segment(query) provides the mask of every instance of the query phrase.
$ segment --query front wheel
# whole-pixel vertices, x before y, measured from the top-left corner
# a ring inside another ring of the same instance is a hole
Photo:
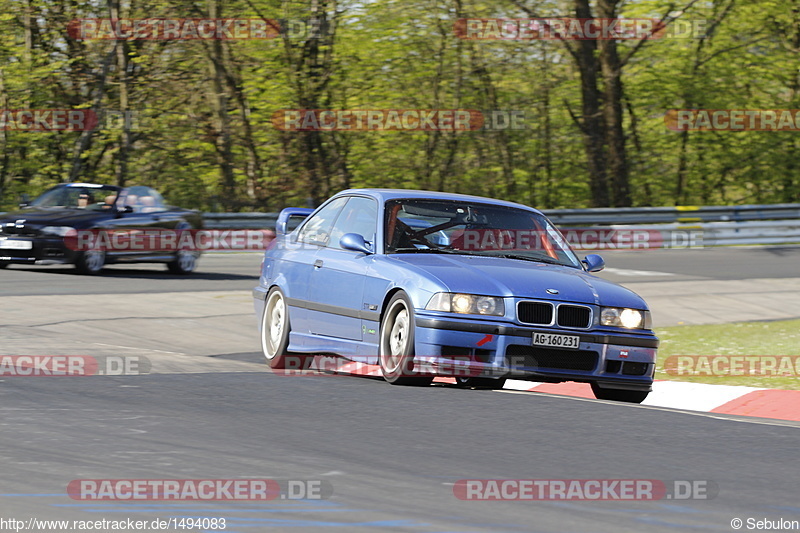
[[[597,399],[607,400],[631,403],[640,403],[645,400],[649,393],[648,391],[644,391],[617,389],[600,388],[596,383],[592,383],[591,387],[594,394]]]
[[[177,252],[176,257],[173,261],[167,263],[167,267],[170,272],[174,274],[185,275],[192,273],[197,268],[198,252],[183,250]]]
[[[415,344],[413,307],[407,295],[403,292],[398,292],[391,299],[386,309],[380,328],[379,363],[381,372],[385,380],[396,385],[429,385],[432,381],[432,377],[420,376],[414,367]]]
[[[94,275],[99,273],[105,265],[106,252],[102,250],[86,250],[88,251],[78,252],[75,262],[75,266],[79,273],[83,274]]]
[[[261,337],[261,343],[262,351],[270,367],[274,369],[284,369],[288,368],[298,370],[305,369],[307,358],[301,355],[287,353],[289,342],[290,323],[288,309],[284,295],[279,288],[274,287],[268,292],[262,316]]]
[[[9,266],[10,262],[6,261],[0,261],[0,269],[3,269]]]

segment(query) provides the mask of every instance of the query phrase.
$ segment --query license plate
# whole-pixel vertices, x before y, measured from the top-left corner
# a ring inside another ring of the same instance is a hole
[[[532,345],[574,349],[578,349],[580,345],[580,337],[578,336],[544,333],[534,333],[532,339]]]
[[[0,249],[28,250],[31,250],[33,247],[33,242],[25,240],[18,240],[0,239]]]

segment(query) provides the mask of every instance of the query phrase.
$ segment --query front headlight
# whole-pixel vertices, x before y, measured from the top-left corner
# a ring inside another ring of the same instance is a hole
[[[74,228],[67,226],[47,226],[40,229],[43,234],[63,237],[67,235],[70,231],[75,231]]]
[[[619,308],[605,307],[601,309],[600,321],[600,325],[622,327],[628,329],[650,329],[650,313],[647,311],[625,308]]]
[[[436,293],[431,299],[427,305],[425,310],[436,311],[450,312],[462,314],[470,314],[494,316],[503,316],[505,312],[503,299],[497,297],[467,294],[461,293]]]

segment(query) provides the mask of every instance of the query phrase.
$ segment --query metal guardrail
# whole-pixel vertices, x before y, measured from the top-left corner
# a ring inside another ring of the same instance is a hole
[[[625,248],[627,240],[626,232],[661,232],[663,242],[678,242],[678,247],[689,247],[679,245],[693,236],[694,241],[702,246],[800,243],[800,204],[775,204],[771,205],[656,207],[640,208],[605,208],[542,210],[546,215],[567,234],[570,229],[579,227],[583,231],[594,231],[604,234],[607,242],[619,244],[618,248]],[[205,226],[210,229],[274,229],[278,213],[203,213]],[[609,241],[608,236],[609,231],[619,234]]]
[[[278,217],[278,213],[203,213],[204,224],[206,228],[217,229],[274,229]]]
[[[542,210],[553,222],[560,226],[581,226],[682,223],[697,222],[732,222],[795,219],[800,219],[800,203],[788,204],[726,206],[686,206],[664,207],[604,208]],[[202,214],[210,227],[219,228],[266,228],[274,225],[279,213],[254,212],[250,213],[209,213]]]
[[[616,209],[610,208],[575,210],[547,210],[543,212],[571,238],[570,230],[580,228],[577,239],[588,233],[590,244],[570,240],[576,249],[583,250],[657,248],[684,248],[731,245],[787,244],[800,243],[800,204],[783,204],[764,206],[730,206],[687,208],[632,208]],[[267,228],[273,229],[278,213],[204,213],[206,227],[213,229],[240,228],[244,229]],[[638,232],[642,240],[633,235]]]
[[[687,206],[665,207],[623,208],[559,209],[541,211],[558,226],[597,226],[710,222],[735,222],[794,219],[800,220],[800,204],[775,204],[769,205],[716,206]],[[218,228],[257,228],[274,227],[278,213],[203,213],[209,227]]]
[[[560,228],[574,249],[583,251],[616,249],[693,248],[703,248],[712,246],[743,245],[795,244],[800,242],[800,220],[778,220],[770,221],[717,222],[689,224],[658,224],[569,227],[565,226]]]
[[[772,205],[700,206],[655,207],[635,208],[604,208],[543,210],[541,211],[558,226],[575,225],[599,225],[675,223],[682,222],[734,222],[760,220],[800,219],[800,204],[776,204]]]
[[[699,247],[733,245],[748,245],[789,244],[800,243],[800,220],[777,220],[769,221],[715,222],[693,224],[689,225],[685,224],[640,225],[630,226],[611,226],[615,228],[637,231],[658,231],[663,235],[665,242],[668,236],[670,241],[679,243],[689,243],[684,247],[690,247],[694,245]]]

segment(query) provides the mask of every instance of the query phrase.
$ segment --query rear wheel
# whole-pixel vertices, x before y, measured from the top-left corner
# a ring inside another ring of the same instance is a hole
[[[648,391],[644,391],[617,389],[600,388],[596,383],[592,383],[591,387],[594,394],[597,399],[607,400],[631,403],[640,403],[645,400],[649,393]]]
[[[291,354],[287,353],[289,342],[290,323],[288,309],[284,295],[279,288],[273,287],[269,292],[266,299],[262,317],[261,338],[262,351],[270,367],[276,369],[284,369],[288,368],[297,370],[305,369],[307,357],[303,355]]]
[[[390,383],[398,385],[416,385],[420,386],[429,385],[432,381],[432,377],[420,376],[414,367],[415,344],[413,307],[407,295],[401,291],[394,295],[387,306],[380,328],[379,363],[380,369],[384,379]]]
[[[11,262],[5,261],[0,261],[0,269],[3,269],[7,267],[10,263]]]
[[[466,388],[471,388],[488,390],[501,389],[505,386],[506,378],[499,378],[499,379],[483,377],[456,377],[456,384],[461,387]]]

